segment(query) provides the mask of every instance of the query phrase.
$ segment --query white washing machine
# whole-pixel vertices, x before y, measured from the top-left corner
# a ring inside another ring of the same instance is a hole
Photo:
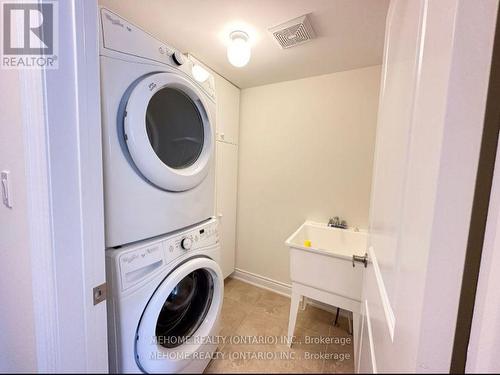
[[[106,255],[106,264],[111,298],[108,298],[108,332],[110,367],[111,373],[133,372],[160,373],[199,373],[204,370],[217,346],[219,318],[223,300],[223,276],[217,262],[220,254],[216,219],[211,220],[174,234],[143,242],[139,245],[129,245],[117,250],[107,250]]]
[[[202,83],[196,81],[192,75],[193,63],[178,51],[154,38],[107,9],[100,8],[101,34],[100,52],[103,143],[105,222],[106,226],[106,248],[114,247],[168,233],[203,221],[214,215],[214,160],[215,102],[214,79],[211,75]]]

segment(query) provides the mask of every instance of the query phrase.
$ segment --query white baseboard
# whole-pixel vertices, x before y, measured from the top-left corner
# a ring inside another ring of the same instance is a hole
[[[259,275],[241,269],[235,268],[235,270],[230,276],[230,277],[267,290],[289,297],[291,296],[291,285],[283,282],[278,281]]]
[[[239,280],[260,288],[265,289],[290,298],[291,294],[291,285],[283,282],[279,281],[241,269],[235,268],[235,270],[229,277]],[[306,298],[305,300],[306,304],[319,308],[332,313],[336,313],[336,307],[325,304],[321,302]],[[348,311],[340,310],[340,316],[346,317],[350,316]]]

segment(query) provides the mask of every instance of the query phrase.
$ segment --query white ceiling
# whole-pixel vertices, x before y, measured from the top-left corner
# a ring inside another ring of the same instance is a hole
[[[236,85],[243,88],[380,64],[382,60],[385,20],[389,0],[142,0],[99,0],[103,5],[167,43],[184,52],[188,52]],[[283,50],[276,43],[269,32],[268,28],[302,15],[311,12],[311,21],[317,37],[309,43]],[[230,65],[226,57],[226,46],[229,32],[237,29],[242,29],[250,34],[252,42],[252,57],[248,65],[242,68],[236,68]]]

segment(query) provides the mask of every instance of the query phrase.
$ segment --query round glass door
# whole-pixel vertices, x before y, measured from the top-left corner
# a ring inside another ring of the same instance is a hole
[[[205,318],[209,310],[213,296],[214,290],[214,282],[210,273],[203,269],[198,269],[185,276],[174,288],[163,305],[157,320],[155,332],[158,344],[166,348],[174,348],[181,345],[188,340],[199,327]]]
[[[147,107],[146,116],[146,127],[148,138],[154,151],[161,161],[171,168],[178,169],[182,169],[193,165],[199,157],[202,151],[204,142],[204,128],[202,118],[197,107],[188,95],[177,89],[166,87],[156,92],[151,98]]]
[[[166,373],[179,373],[193,360],[195,353],[207,353],[207,351],[215,351],[217,343],[212,341],[219,333],[219,319],[223,302],[223,276],[219,266],[214,260],[203,257],[191,259],[179,266],[166,276],[153,293],[146,305],[137,327],[135,346],[136,362],[141,369],[147,373],[161,372]]]
[[[160,73],[147,76],[137,83],[128,98],[124,120],[125,140],[131,157],[137,168],[146,179],[154,185],[162,189],[172,191],[183,191],[191,189],[201,183],[209,171],[213,158],[213,132],[210,116],[214,103],[193,83],[179,74],[169,73]]]

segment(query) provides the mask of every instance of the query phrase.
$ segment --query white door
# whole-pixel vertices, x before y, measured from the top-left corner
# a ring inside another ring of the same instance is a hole
[[[238,163],[238,146],[236,145],[218,141],[216,153],[217,154],[216,173],[216,205],[217,215],[219,222],[219,229],[221,245],[221,266],[224,277],[228,276],[234,271],[235,263],[236,230],[237,181]]]
[[[375,355],[373,351],[376,342],[390,343],[394,334],[394,313],[390,303],[395,291],[395,281],[397,269],[398,238],[400,230],[404,189],[408,159],[407,155],[411,131],[412,113],[416,84],[416,76],[422,8],[423,1],[392,1],[389,8],[386,25],[386,34],[377,130],[376,147],[370,213],[370,230],[368,254],[371,262],[365,272],[362,301],[362,330],[360,360],[358,371],[363,372],[377,372]],[[373,337],[375,332],[381,336]],[[377,322],[380,326],[372,327]]]
[[[493,30],[490,14],[495,3],[483,8],[474,7],[473,2],[459,0],[425,1],[392,0],[387,18],[370,214],[370,234],[368,244],[369,263],[364,276],[361,309],[362,318],[357,368],[358,372],[396,372],[449,371],[458,303],[479,149],[489,68]]]

